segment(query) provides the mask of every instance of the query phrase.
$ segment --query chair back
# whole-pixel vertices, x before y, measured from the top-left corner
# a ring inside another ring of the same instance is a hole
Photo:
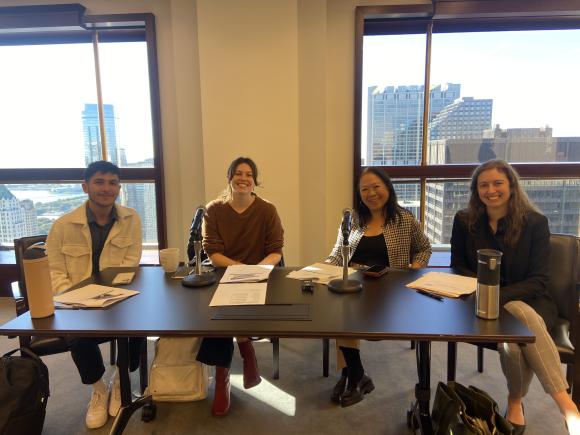
[[[556,234],[551,234],[550,239],[551,254],[550,261],[550,279],[548,288],[558,308],[559,316],[568,320],[573,324],[574,316],[578,309],[578,298],[576,289],[578,272],[578,251],[579,241],[577,237],[572,235]]]
[[[23,264],[24,252],[31,246],[36,243],[42,242],[46,242],[47,235],[37,235],[35,236],[31,236],[23,237],[18,239],[14,239],[14,244],[16,263],[18,268],[19,276],[18,283],[21,294],[24,299],[25,307],[27,311],[29,309],[26,285],[25,281]]]

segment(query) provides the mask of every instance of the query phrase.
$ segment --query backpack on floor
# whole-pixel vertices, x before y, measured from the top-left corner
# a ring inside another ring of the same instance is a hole
[[[152,395],[154,401],[192,401],[201,400],[207,398],[209,379],[209,371],[207,366],[197,361],[196,357],[201,341],[198,337],[162,337],[155,344],[155,356],[151,366],[149,383],[147,393]]]
[[[5,435],[27,434],[28,435],[41,434],[44,422],[49,391],[49,382],[48,369],[41,359],[30,350],[24,348],[12,350],[0,358],[0,434]],[[20,351],[27,356],[12,356],[15,352]]]

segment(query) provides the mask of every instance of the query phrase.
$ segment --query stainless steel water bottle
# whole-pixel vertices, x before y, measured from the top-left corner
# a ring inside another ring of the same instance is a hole
[[[497,319],[499,315],[500,270],[502,253],[501,251],[489,249],[481,249],[477,251],[478,259],[477,278],[476,301],[476,316],[485,319]]]

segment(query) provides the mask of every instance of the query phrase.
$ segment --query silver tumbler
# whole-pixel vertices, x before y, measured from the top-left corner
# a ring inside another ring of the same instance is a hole
[[[481,249],[477,251],[478,257],[476,300],[476,316],[485,319],[497,319],[499,315],[500,270],[502,252],[490,249]]]

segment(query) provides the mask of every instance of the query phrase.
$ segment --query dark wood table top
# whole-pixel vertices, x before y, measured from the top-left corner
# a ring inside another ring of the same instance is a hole
[[[275,268],[269,277],[266,304],[309,304],[310,320],[212,320],[218,308],[208,306],[217,285],[199,288],[182,287],[180,280],[171,279],[158,267],[140,267],[135,278],[127,288],[139,290],[139,294],[105,309],[86,310],[56,310],[54,316],[42,319],[33,319],[26,313],[0,327],[0,335],[24,335],[30,333],[39,336],[152,336],[175,335],[291,337],[347,337],[351,338],[483,342],[489,341],[534,342],[533,334],[502,308],[498,321],[478,319],[474,313],[474,298],[436,300],[418,293],[404,286],[429,270],[391,271],[379,279],[368,278],[358,273],[354,277],[363,281],[363,291],[355,294],[334,294],[325,286],[317,284],[313,293],[302,292],[300,281],[286,278],[287,273],[297,268]],[[109,282],[117,271],[134,270],[125,268],[115,268],[102,273],[102,283]]]

